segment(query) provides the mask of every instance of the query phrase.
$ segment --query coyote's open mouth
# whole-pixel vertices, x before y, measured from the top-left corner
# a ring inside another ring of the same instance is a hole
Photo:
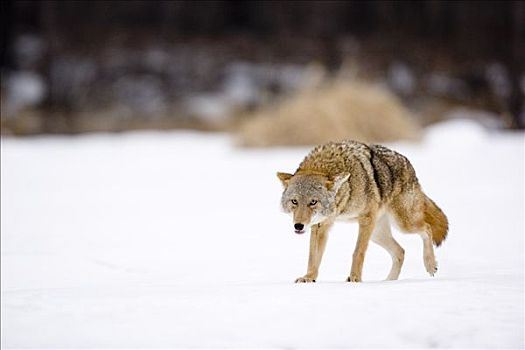
[[[304,234],[305,232],[305,230],[304,229],[300,230],[296,230],[298,229],[294,230],[296,234]]]

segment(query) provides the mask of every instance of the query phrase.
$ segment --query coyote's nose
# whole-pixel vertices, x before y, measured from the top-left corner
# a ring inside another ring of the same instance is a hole
[[[302,231],[304,227],[304,225],[300,223],[296,223],[294,226],[294,228],[298,231]]]

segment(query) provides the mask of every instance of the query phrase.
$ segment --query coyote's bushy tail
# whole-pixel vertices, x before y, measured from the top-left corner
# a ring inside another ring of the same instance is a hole
[[[424,218],[425,222],[431,226],[432,232],[432,238],[433,242],[436,246],[440,246],[447,236],[448,230],[448,220],[443,212],[429,197],[425,195],[425,201]]]

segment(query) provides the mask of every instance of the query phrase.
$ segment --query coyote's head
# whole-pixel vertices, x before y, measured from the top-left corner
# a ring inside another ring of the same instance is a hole
[[[284,191],[281,200],[283,211],[292,215],[295,232],[298,234],[304,233],[306,228],[323,221],[327,218],[335,215],[336,207],[336,203],[335,199],[337,192],[343,183],[348,180],[349,174],[341,175],[334,178],[329,178],[323,175],[313,174],[291,174],[278,172],[277,175],[284,187]]]

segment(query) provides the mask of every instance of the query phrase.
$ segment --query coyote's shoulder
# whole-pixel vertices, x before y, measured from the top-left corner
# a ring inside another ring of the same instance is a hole
[[[348,171],[356,161],[359,161],[359,159],[366,158],[369,151],[368,147],[364,144],[354,141],[344,141],[339,143],[332,142],[315,147],[305,158],[299,166],[296,172],[317,172],[322,173],[328,176],[334,176]]]

